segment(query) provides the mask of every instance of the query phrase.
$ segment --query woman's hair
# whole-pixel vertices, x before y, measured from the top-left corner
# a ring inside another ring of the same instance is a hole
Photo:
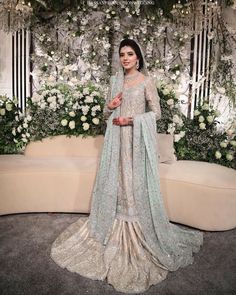
[[[120,55],[120,51],[122,47],[126,46],[130,46],[135,52],[139,60],[139,66],[138,70],[141,70],[143,67],[143,58],[142,54],[138,45],[134,40],[126,38],[127,39],[123,39],[120,43],[119,48],[119,53]]]

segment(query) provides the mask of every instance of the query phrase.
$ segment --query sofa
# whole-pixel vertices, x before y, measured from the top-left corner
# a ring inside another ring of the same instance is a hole
[[[46,138],[41,141],[32,142],[27,145],[24,154],[10,155],[0,155],[0,215],[31,212],[67,212],[90,213],[91,195],[104,137],[102,136],[82,138],[73,136],[69,138],[63,135],[50,138]],[[196,161],[177,160],[172,152],[165,157],[159,154],[167,150],[164,143],[158,146],[159,166],[161,187],[162,194],[169,219],[174,222],[205,230],[214,231],[228,230],[236,227],[236,171],[230,168],[211,163]],[[157,138],[158,143],[163,141]]]

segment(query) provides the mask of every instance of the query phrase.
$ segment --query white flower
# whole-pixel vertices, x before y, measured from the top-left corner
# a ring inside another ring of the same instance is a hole
[[[49,107],[54,110],[55,110],[57,106],[56,102],[51,102],[53,103],[50,103]]]
[[[227,146],[227,142],[226,141],[222,141],[221,143],[220,141],[220,145],[222,148],[226,148]]]
[[[172,99],[168,99],[167,102],[168,105],[171,106],[174,104],[174,100]]]
[[[15,137],[16,135],[16,131],[14,127],[12,130],[12,133]]]
[[[90,125],[87,123],[83,123],[83,128],[85,131],[89,129]]]
[[[20,133],[22,130],[22,126],[18,126],[17,128],[17,132]]]
[[[234,157],[233,156],[232,154],[228,153],[226,155],[226,159],[230,161],[232,161]]]
[[[200,123],[199,126],[199,128],[203,130],[204,129],[206,129],[206,124],[204,123]]]
[[[182,119],[176,114],[173,116],[173,122],[177,124],[182,125],[183,123]]]
[[[90,94],[89,93],[89,89],[88,88],[84,88],[83,90],[83,94],[86,95]]]
[[[40,107],[41,109],[45,109],[46,108],[46,104],[47,103],[44,102],[40,103]]]
[[[61,124],[62,126],[66,126],[68,122],[67,119],[63,119],[62,121],[61,119]]]
[[[166,88],[161,92],[165,95],[168,95],[170,93],[169,89],[166,89]]]
[[[198,116],[200,114],[199,110],[195,110],[194,112],[194,116]]]
[[[6,105],[6,109],[7,111],[11,111],[12,109],[12,104],[11,103],[7,103]]]
[[[202,115],[200,116],[199,117],[198,121],[201,122],[203,122],[205,119]]]
[[[32,120],[32,116],[31,115],[27,115],[26,119],[28,120],[26,121],[31,121]]]
[[[231,143],[230,144],[234,147],[236,146],[236,141],[234,140],[229,142]]]
[[[92,103],[93,101],[93,97],[91,96],[87,96],[85,100],[83,101],[86,103]]]
[[[85,116],[81,116],[80,120],[83,122],[85,122],[87,119],[87,117]]]
[[[231,129],[228,129],[226,132],[228,136],[233,136],[231,135],[235,132]]]
[[[174,134],[175,128],[174,124],[168,124],[168,128],[167,132],[171,134]]]
[[[26,133],[26,137],[28,137],[29,139],[30,135],[27,131]]]
[[[81,107],[83,115],[87,115],[87,114],[89,110],[89,106],[87,105],[85,106],[83,106]]]
[[[174,141],[177,142],[181,139],[181,135],[179,134],[174,134]]]
[[[0,115],[3,116],[4,116],[6,112],[4,108],[1,108],[0,111]]]
[[[18,139],[17,141],[14,137],[13,141],[16,143],[18,143]]]
[[[22,141],[26,143],[28,142],[28,139],[26,138],[22,138]]]
[[[216,151],[215,154],[216,159],[220,159],[222,155],[219,151]]]
[[[209,104],[205,103],[204,103],[202,107],[203,110],[209,110]]]
[[[70,111],[69,114],[70,117],[75,117],[75,112],[74,111]]]
[[[75,127],[75,121],[74,120],[69,122],[69,127],[70,129],[74,129]]]
[[[209,115],[208,117],[207,115],[207,121],[210,123],[212,123],[214,120],[213,116]]]
[[[17,116],[15,116],[15,120],[18,121],[19,121],[19,117]]]
[[[40,101],[41,100],[41,96],[37,93],[34,93],[31,99],[33,103],[36,103]]]
[[[63,105],[65,101],[65,100],[62,96],[61,99],[60,97],[58,101],[59,103],[59,104]]]
[[[99,123],[99,119],[97,118],[93,118],[92,121],[95,125],[98,125]]]
[[[28,124],[27,123],[23,123],[23,127],[26,128],[28,127]]]

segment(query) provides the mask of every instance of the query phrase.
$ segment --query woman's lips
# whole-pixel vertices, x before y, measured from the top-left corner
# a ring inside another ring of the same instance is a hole
[[[124,63],[124,65],[128,65],[130,63],[128,62],[129,63]]]

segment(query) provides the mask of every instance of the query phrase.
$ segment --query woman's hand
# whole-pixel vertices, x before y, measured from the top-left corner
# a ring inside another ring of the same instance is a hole
[[[118,117],[113,119],[113,124],[120,126],[134,125],[133,124],[133,118],[131,117]]]
[[[122,92],[119,93],[119,94],[114,97],[112,101],[109,102],[107,106],[108,108],[108,109],[112,110],[118,107],[118,105],[119,107],[122,101]]]

